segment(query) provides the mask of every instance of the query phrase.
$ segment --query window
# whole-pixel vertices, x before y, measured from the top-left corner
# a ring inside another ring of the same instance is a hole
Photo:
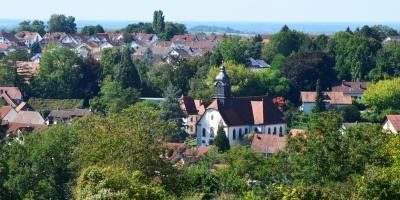
[[[255,133],[257,133],[257,127],[255,127],[254,130]]]
[[[193,132],[193,126],[190,126],[190,132]]]
[[[269,126],[268,130],[268,134],[271,134],[271,128]]]
[[[239,138],[242,138],[242,129],[239,129]]]
[[[233,133],[233,137],[232,135],[233,140],[236,140],[236,130],[234,128]]]
[[[193,117],[192,118],[191,116],[190,121],[193,122]]]
[[[206,144],[205,140],[202,140],[203,145],[205,142]]]
[[[204,127],[202,131],[202,136],[205,137],[206,137],[206,129]]]
[[[283,134],[283,130],[282,125],[279,129],[279,134],[282,135]]]
[[[211,115],[211,120],[213,120],[213,115]]]
[[[214,137],[214,128],[210,128],[210,137]]]
[[[245,132],[246,135],[248,133],[248,129],[246,127]]]
[[[273,130],[273,135],[276,135],[277,130],[275,126]]]

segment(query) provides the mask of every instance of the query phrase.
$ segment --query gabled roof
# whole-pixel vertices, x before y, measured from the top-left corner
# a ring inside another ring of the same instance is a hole
[[[400,115],[386,115],[386,120],[391,121],[389,122],[393,125],[394,129],[398,132],[400,132]]]
[[[271,66],[268,64],[263,60],[261,60],[257,59],[257,60],[253,58],[249,58],[250,66],[253,67],[266,68]]]
[[[215,99],[212,102],[206,109],[214,109],[218,110],[222,117],[225,123],[229,126],[249,125],[253,124],[256,125],[260,125],[281,124],[286,122],[282,113],[272,101],[269,97],[265,96],[261,96],[257,97],[242,97],[230,98],[228,105],[221,106],[219,101]]]
[[[252,139],[251,149],[255,152],[268,154],[266,153],[275,153],[281,150],[283,150],[286,144],[286,137],[281,137],[277,135],[263,134],[254,134],[253,141]]]
[[[0,108],[0,121],[9,113],[12,108],[11,106],[4,106]]]
[[[11,122],[10,123],[28,124],[32,124],[39,125],[44,124],[45,120],[43,118],[40,114],[39,112],[33,111],[19,111],[15,119]]]
[[[35,39],[36,36],[39,35],[37,32],[21,31],[23,32],[19,32],[15,34],[15,37],[19,40],[31,40]]]
[[[187,115],[200,115],[204,113],[205,109],[205,104],[200,100],[195,100],[191,97],[187,96],[183,96],[179,98],[179,105],[183,113]]]
[[[13,34],[4,32],[0,32],[0,37],[4,37],[5,38],[11,42],[13,42],[17,43],[18,41],[18,40]]]
[[[351,105],[352,103],[352,98],[349,96],[345,96],[343,92],[324,92],[325,99],[323,100],[326,102],[332,105]],[[301,101],[304,103],[315,103],[317,94],[316,92],[301,92]]]
[[[11,99],[22,99],[22,95],[21,92],[18,87],[0,87],[0,95],[4,93],[8,95]]]
[[[342,92],[346,94],[363,94],[367,88],[368,84],[368,82],[342,82],[342,84],[341,85],[332,87],[332,91],[335,92]]]

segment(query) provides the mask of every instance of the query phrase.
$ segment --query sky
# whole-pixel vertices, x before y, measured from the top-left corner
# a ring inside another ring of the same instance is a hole
[[[109,0],[33,0],[1,0],[0,5],[2,8],[0,14],[0,19],[48,19],[51,14],[55,13],[75,16],[77,20],[144,21],[151,21],[153,10],[163,10],[167,21],[187,21],[250,22],[400,22],[400,1],[398,0],[281,0],[198,0],[194,1],[188,0]]]

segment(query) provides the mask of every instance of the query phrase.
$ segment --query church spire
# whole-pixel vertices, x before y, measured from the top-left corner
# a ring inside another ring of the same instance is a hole
[[[215,86],[214,95],[214,99],[217,99],[219,102],[221,106],[225,106],[229,102],[231,95],[230,80],[227,74],[223,65],[224,64],[222,64],[219,72],[215,79],[215,81],[214,88]]]

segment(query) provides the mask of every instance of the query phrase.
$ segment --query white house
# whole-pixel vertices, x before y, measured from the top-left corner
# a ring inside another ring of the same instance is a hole
[[[238,144],[243,136],[251,132],[261,133],[282,136],[286,134],[286,122],[282,113],[275,105],[270,98],[266,96],[254,97],[231,97],[230,81],[223,66],[222,66],[219,73],[216,77],[214,97],[212,102],[207,107],[204,113],[196,124],[197,146],[207,146],[214,143],[213,142],[219,127],[223,127],[226,134],[231,144]]]
[[[385,121],[383,125],[383,129],[386,130],[387,130],[393,133],[399,133],[400,131],[400,115],[388,115],[385,117]]]
[[[361,101],[362,96],[366,90],[368,86],[368,82],[351,82],[343,81],[341,85],[332,87],[332,92],[344,92],[342,93],[346,96],[350,96],[354,99]]]
[[[349,105],[352,105],[352,97],[350,96],[345,96],[343,92],[324,92],[324,101],[326,108],[338,108]],[[301,105],[299,110],[307,113],[311,112],[314,107],[315,107],[315,103],[317,94],[316,92],[301,92],[301,97],[302,105]]]
[[[24,31],[17,33],[16,32],[15,36],[20,42],[25,44],[25,45],[29,47],[33,44],[42,40],[42,38],[39,33],[35,32]]]

